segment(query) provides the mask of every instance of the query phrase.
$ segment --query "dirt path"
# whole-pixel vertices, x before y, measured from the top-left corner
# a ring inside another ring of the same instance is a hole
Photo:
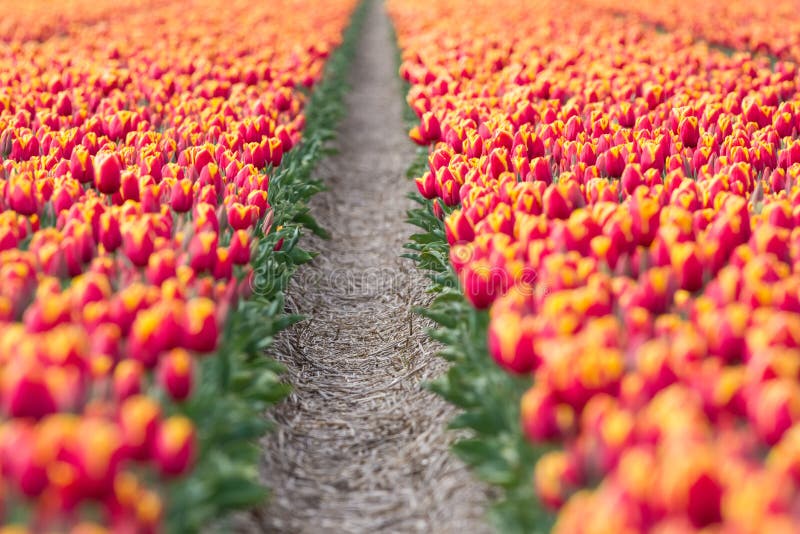
[[[407,139],[402,117],[402,101],[389,22],[380,2],[373,0],[350,76],[352,89],[346,100],[348,115],[339,128],[339,153],[325,161],[318,171],[331,190],[313,199],[313,213],[332,236],[330,240],[306,239],[304,247],[321,252],[316,261],[300,270],[290,291],[290,307],[313,318],[282,334],[272,352],[287,366],[294,393],[274,414],[278,427],[264,441],[265,456],[264,479],[274,493],[269,508],[253,513],[247,531],[311,532],[480,532],[483,528],[483,490],[447,449],[452,436],[444,430],[453,413],[448,405],[420,385],[441,373],[445,366],[424,334],[425,324],[411,312],[413,307],[425,303],[425,282],[410,260],[401,259],[402,246],[414,229],[403,222],[410,203],[404,196],[414,185],[403,176],[414,155],[414,147]]]

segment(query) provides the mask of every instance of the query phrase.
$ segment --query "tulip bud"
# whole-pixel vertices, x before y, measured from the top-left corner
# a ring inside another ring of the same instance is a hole
[[[37,191],[33,180],[29,175],[23,174],[11,176],[8,182],[6,193],[6,200],[10,208],[21,215],[26,216],[30,216],[36,214],[39,208],[39,201]]]
[[[543,157],[535,157],[531,162],[531,171],[530,171],[532,178],[536,181],[542,182],[549,185],[553,182],[553,177],[551,169],[547,159]]]
[[[181,416],[174,416],[163,421],[159,428],[155,443],[155,459],[162,474],[172,477],[181,475],[189,470],[194,459],[196,444],[195,430],[192,423],[188,418]]]
[[[245,230],[251,227],[256,222],[257,216],[257,208],[253,208],[252,206],[247,206],[236,202],[227,207],[228,223],[233,230]]]
[[[669,458],[668,469],[664,469],[664,479],[662,483],[664,503],[668,509],[685,513],[694,528],[698,530],[721,521],[721,512],[723,489],[716,458],[712,452],[704,449],[694,451],[691,447],[687,450],[682,450],[673,458]]]
[[[165,249],[154,253],[149,257],[146,272],[147,280],[152,284],[157,285],[161,285],[167,280],[177,275],[177,260],[175,251],[171,249]]]
[[[678,276],[680,288],[691,292],[699,290],[703,286],[704,280],[704,267],[697,250],[696,244],[692,242],[675,243],[670,250],[671,261],[674,271]]]
[[[215,279],[220,280],[229,280],[233,274],[233,259],[229,249],[224,247],[218,247],[216,253],[216,258],[212,273]],[[278,243],[275,250],[280,250],[279,246],[283,243]]]
[[[445,231],[448,242],[451,246],[456,243],[461,242],[468,242],[473,240],[475,236],[475,232],[471,223],[461,210],[456,209],[445,218]]]
[[[559,404],[552,393],[541,386],[536,386],[529,389],[523,396],[521,400],[521,421],[524,433],[528,439],[535,443],[547,442],[562,437],[572,430],[575,424],[575,412],[571,407],[565,404]]]
[[[114,397],[117,402],[121,402],[128,398],[141,393],[145,370],[143,365],[137,360],[128,359],[120,362],[114,370],[113,377],[113,385]]]
[[[250,259],[250,237],[246,230],[238,230],[232,234],[229,248],[229,252],[231,260],[235,265],[245,265],[249,263]]]
[[[438,140],[441,136],[441,129],[439,119],[431,112],[427,112],[423,114],[419,128],[420,137],[425,140],[426,144]]]
[[[154,238],[152,229],[149,221],[145,219],[140,219],[127,225],[123,231],[123,248],[125,255],[129,258],[132,263],[138,267],[142,267],[146,266],[154,249]]]
[[[251,215],[254,222],[262,217],[270,210],[270,206],[268,202],[268,195],[266,190],[256,190],[250,192],[247,196],[247,204],[254,213]]]
[[[173,184],[170,195],[170,206],[175,212],[180,213],[188,212],[192,207],[193,199],[192,188],[192,184],[191,180],[185,179],[178,180]]]
[[[100,216],[99,237],[100,242],[106,251],[112,253],[122,244],[122,237],[118,218],[112,213],[107,211]]]
[[[567,219],[572,211],[573,206],[567,196],[567,188],[560,185],[562,184],[556,184],[548,186],[542,198],[543,210],[549,219]]]
[[[750,420],[753,424],[759,436],[767,445],[772,446],[779,442],[786,431],[794,425],[800,417],[800,389],[793,379],[777,378],[763,383],[757,388],[750,392],[747,399],[747,406]]]
[[[102,153],[95,156],[92,164],[94,171],[94,186],[103,194],[111,195],[119,191],[121,183],[121,173],[123,165],[119,157],[116,153]]]
[[[434,173],[427,171],[422,177],[416,178],[415,182],[419,192],[425,199],[432,199],[437,196],[436,187],[435,189],[436,179]]]
[[[505,312],[493,316],[489,326],[488,336],[489,350],[496,363],[505,369],[517,373],[527,373],[534,369],[541,360],[534,350],[536,322],[534,316],[522,316],[515,312]]]
[[[440,202],[439,203],[439,199],[434,199],[432,205],[432,210],[435,217],[440,220],[444,220],[445,214]]]
[[[645,181],[638,164],[632,164],[625,167],[624,171],[622,172],[621,181],[623,189],[627,195],[632,195],[635,189],[641,185],[643,185]]]
[[[200,353],[209,353],[216,349],[219,332],[216,317],[216,307],[213,301],[199,296],[186,302],[182,345],[186,349]]]
[[[30,365],[21,364],[8,366],[4,369],[2,377],[2,392],[3,410],[6,415],[13,418],[31,418],[38,419],[57,411],[58,407],[50,387],[47,382],[46,372],[31,361]]]
[[[479,309],[487,309],[494,300],[504,294],[508,287],[508,281],[501,269],[484,259],[480,259],[468,263],[462,270],[459,276],[464,294],[473,306]]]
[[[681,118],[678,128],[678,133],[683,145],[692,148],[696,147],[700,136],[698,121],[697,117],[691,116]]]
[[[218,233],[211,231],[201,231],[193,236],[189,245],[188,252],[192,269],[197,273],[201,273],[207,271],[212,271],[216,260],[216,255],[218,243]]]
[[[555,511],[565,504],[571,494],[581,487],[581,477],[579,469],[571,455],[564,451],[555,451],[544,454],[536,463],[534,477],[536,492],[543,504]]]
[[[179,402],[185,400],[190,394],[192,390],[194,380],[193,373],[194,363],[191,354],[182,349],[174,349],[162,357],[159,365],[158,376],[159,383],[172,399]]]
[[[135,395],[128,398],[120,405],[119,414],[119,422],[127,452],[133,459],[144,460],[151,457],[155,440],[159,427],[159,419],[161,415],[161,411],[156,401],[143,395]]]

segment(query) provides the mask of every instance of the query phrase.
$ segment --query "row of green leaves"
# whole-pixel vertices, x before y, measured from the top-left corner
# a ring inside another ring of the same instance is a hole
[[[452,363],[447,372],[428,385],[432,390],[460,409],[460,413],[449,423],[452,429],[466,430],[466,437],[456,440],[452,447],[453,452],[472,468],[478,478],[499,489],[490,509],[490,519],[499,532],[508,533],[548,532],[554,518],[538,504],[533,487],[533,468],[543,449],[533,447],[522,434],[520,423],[520,397],[530,385],[530,379],[512,376],[498,367],[490,357],[487,347],[488,312],[473,308],[463,295],[457,278],[449,262],[449,249],[445,236],[443,223],[433,213],[432,202],[414,193],[413,198],[420,206],[409,211],[409,222],[422,230],[412,236],[407,248],[411,251],[406,255],[428,273],[431,283],[430,290],[436,296],[427,308],[420,309],[419,313],[435,322],[436,327],[429,330],[429,336],[444,345],[439,355]]]
[[[201,382],[188,402],[167,407],[169,411],[186,414],[197,424],[199,449],[196,467],[188,477],[175,481],[167,490],[168,501],[167,532],[191,533],[237,509],[251,508],[263,502],[269,493],[259,479],[260,448],[257,441],[270,428],[265,412],[288,395],[291,387],[281,381],[283,366],[265,354],[277,333],[296,322],[302,320],[302,316],[287,314],[284,309],[284,292],[291,276],[298,266],[311,260],[314,255],[297,245],[301,232],[307,230],[322,236],[327,235],[309,213],[308,202],[311,197],[324,189],[324,185],[312,176],[317,163],[331,152],[330,142],[334,137],[335,128],[345,112],[343,101],[347,88],[346,78],[365,13],[365,2],[355,10],[341,44],[327,60],[324,77],[310,95],[306,110],[306,125],[301,143],[285,155],[279,168],[266,170],[270,175],[269,195],[273,219],[272,231],[258,236],[258,244],[252,262],[254,268],[253,295],[229,314],[220,348],[215,355],[201,362]],[[280,240],[284,240],[279,251],[273,250]]]
[[[424,198],[417,192],[409,195],[419,206],[408,211],[408,222],[420,229],[405,246],[409,251],[405,256],[415,261],[418,267],[426,272],[430,280],[429,292],[436,296],[428,307],[419,309],[418,313],[431,319],[437,326],[427,333],[444,346],[439,355],[451,363],[447,372],[428,386],[461,411],[450,423],[450,429],[465,431],[466,437],[456,440],[452,446],[453,452],[467,464],[478,478],[497,489],[489,511],[489,519],[498,531],[511,534],[549,532],[555,518],[537,501],[533,486],[533,471],[536,461],[546,449],[533,447],[522,434],[520,423],[520,398],[530,384],[530,379],[512,376],[498,367],[489,355],[487,337],[489,314],[472,307],[464,296],[457,277],[449,261],[449,249],[443,221],[435,216],[432,201]],[[421,147],[407,172],[408,179],[420,176],[428,169],[428,150]],[[419,118],[407,104],[403,115],[409,128],[417,125]],[[404,95],[411,86],[403,80]],[[453,208],[442,207],[446,216]],[[399,68],[401,53],[398,47],[397,60]]]

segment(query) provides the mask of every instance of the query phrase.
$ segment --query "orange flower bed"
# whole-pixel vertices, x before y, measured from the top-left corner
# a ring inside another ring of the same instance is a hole
[[[800,100],[797,65],[739,54],[731,57],[688,39],[686,33],[664,33],[601,9],[545,0],[532,3],[450,0],[433,4],[417,0],[389,0],[404,59],[399,72],[411,85],[407,101],[420,119],[410,136],[430,149],[428,170],[416,180],[420,192],[443,217],[452,265],[467,299],[478,309],[489,309],[488,349],[497,364],[511,373],[531,376],[532,386],[521,400],[521,426],[531,442],[561,445],[537,461],[534,483],[541,502],[559,511],[555,532],[685,532],[708,528],[715,532],[794,532],[800,522],[800,267]]]
[[[686,32],[710,43],[736,51],[766,54],[785,60],[800,60],[800,17],[796,3],[789,0],[782,0],[771,2],[755,2],[744,0],[735,1],[685,2],[678,0],[636,2],[631,0],[581,0],[591,9],[605,9],[626,17],[631,17],[673,32]]]
[[[173,407],[193,395],[200,358],[217,350],[229,311],[250,293],[251,253],[258,237],[271,232],[270,173],[300,141],[305,123],[306,90],[316,86],[330,52],[339,45],[355,1],[316,2],[227,0],[118,2],[33,0],[22,4],[5,2],[0,27],[0,408],[0,460],[3,519],[26,522],[37,532],[80,527],[86,504],[97,506],[102,523],[116,532],[160,532],[167,481],[191,471],[198,447],[195,424]]]

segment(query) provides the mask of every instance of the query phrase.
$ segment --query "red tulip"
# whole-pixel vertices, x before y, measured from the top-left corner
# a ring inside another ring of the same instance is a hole
[[[36,214],[39,209],[39,200],[36,188],[33,180],[29,175],[21,174],[10,177],[6,192],[6,200],[11,209],[24,216],[30,216]]]
[[[119,422],[127,454],[134,459],[143,460],[150,458],[154,451],[154,446],[159,427],[159,420],[161,416],[161,411],[155,400],[142,395],[134,395],[123,401],[119,409]]]
[[[257,209],[250,206],[246,206],[237,202],[227,207],[228,224],[235,230],[245,230],[251,227],[256,222],[257,214]]]
[[[558,403],[554,395],[542,387],[538,386],[529,389],[523,396],[521,400],[521,423],[525,434],[529,440],[540,443],[550,441],[566,435],[572,430],[575,424],[575,412],[570,406]]]
[[[114,370],[113,377],[113,385],[114,397],[117,402],[121,402],[130,397],[140,394],[142,391],[142,385],[145,373],[144,366],[137,360],[130,359],[121,361]]]
[[[175,182],[172,187],[170,197],[170,207],[175,211],[179,213],[184,213],[191,210],[193,201],[192,188],[192,182],[187,179],[182,179]]]
[[[766,444],[772,446],[779,442],[784,434],[800,417],[800,389],[793,379],[775,379],[763,383],[748,394],[746,400],[749,417],[759,436]]]
[[[154,456],[160,471],[166,476],[173,477],[184,474],[191,466],[194,460],[196,445],[196,436],[192,422],[188,418],[181,416],[173,416],[163,421],[159,427],[154,449]]]
[[[703,286],[704,280],[704,268],[695,244],[691,242],[674,244],[670,252],[672,266],[679,280],[679,286],[683,289],[690,291],[697,291]]]
[[[216,254],[218,242],[218,236],[216,232],[210,231],[201,231],[193,236],[189,244],[188,252],[192,269],[197,273],[201,273],[207,271],[212,271],[216,260]]]
[[[230,260],[236,265],[245,265],[249,263],[250,259],[250,235],[244,230],[239,230],[234,232],[231,238],[229,249]]]
[[[141,219],[134,222],[129,223],[122,229],[123,245],[123,251],[133,264],[139,267],[143,267],[147,265],[150,256],[154,250],[154,239],[153,232],[148,220]]]
[[[101,153],[94,157],[92,164],[94,171],[94,184],[98,191],[105,194],[110,195],[118,192],[121,184],[121,173],[123,165],[119,157],[116,153]]]
[[[191,355],[186,351],[182,349],[173,349],[162,357],[159,364],[158,375],[159,384],[169,395],[173,400],[182,401],[186,399],[191,393],[194,380],[194,364]]]
[[[182,345],[186,349],[200,353],[209,353],[216,349],[218,340],[219,332],[216,316],[216,307],[213,301],[200,297],[187,301],[184,313]]]
[[[528,373],[538,365],[540,358],[536,353],[534,346],[536,333],[536,319],[532,316],[522,316],[514,312],[506,312],[493,316],[489,326],[488,339],[490,353],[499,366],[516,373]]]
[[[179,301],[162,301],[149,308],[138,312],[132,324],[128,344],[128,353],[130,357],[139,361],[147,368],[152,368],[156,366],[162,352],[174,348],[180,341],[180,322],[182,321],[183,307]]]
[[[534,473],[534,477],[536,492],[543,504],[555,511],[565,504],[571,494],[579,489],[583,482],[579,468],[569,453],[562,451],[554,451],[545,454],[537,461]]]
[[[697,118],[693,116],[682,117],[678,126],[678,132],[680,139],[684,146],[695,148],[696,147],[700,136],[700,133]]]
[[[100,216],[99,235],[100,242],[106,251],[112,253],[122,244],[122,236],[118,219],[115,215],[110,212],[105,212]]]
[[[4,370],[2,378],[2,389],[3,411],[8,417],[17,418],[29,418],[39,419],[58,410],[57,402],[47,382],[48,372],[33,362],[26,364],[21,362],[14,365],[7,366]]]

